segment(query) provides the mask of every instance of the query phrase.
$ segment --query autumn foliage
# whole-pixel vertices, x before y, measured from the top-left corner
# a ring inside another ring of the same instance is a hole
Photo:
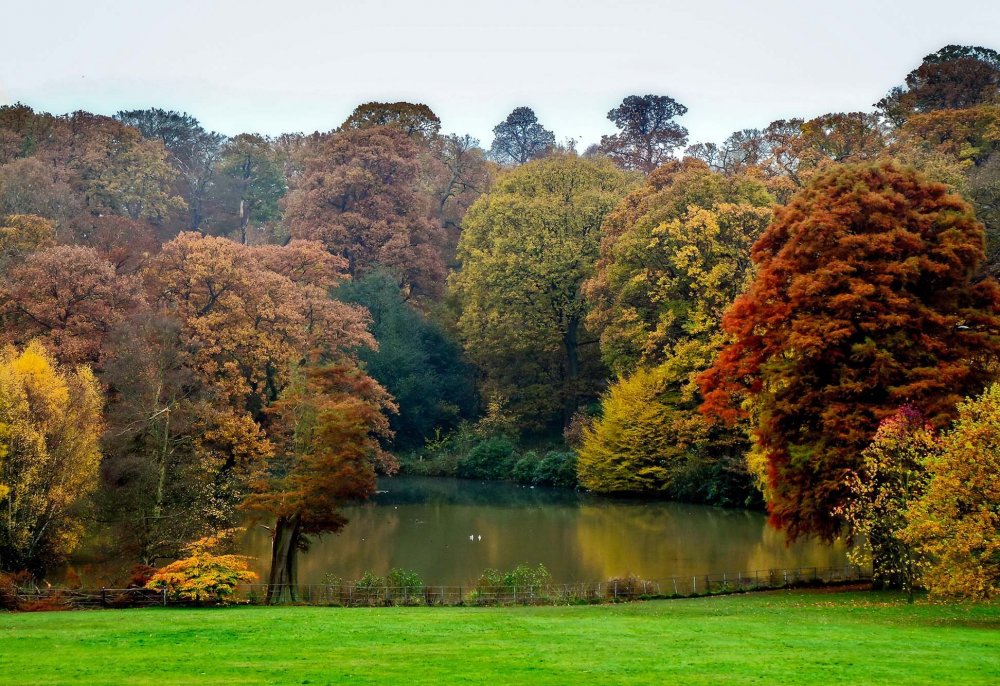
[[[723,321],[733,340],[700,380],[705,397],[703,412],[732,421],[743,414],[739,399],[752,396],[761,411],[755,437],[768,457],[771,520],[792,539],[811,532],[831,539],[840,532],[841,519],[833,512],[846,499],[845,476],[860,467],[860,455],[882,419],[906,402],[918,407],[938,427],[953,416],[956,401],[982,387],[988,376],[987,366],[1000,351],[1000,290],[993,281],[973,279],[983,258],[983,230],[968,205],[944,186],[888,162],[872,165],[846,165],[825,173],[777,213],[775,221],[752,248],[760,272],[748,292],[737,300]]]

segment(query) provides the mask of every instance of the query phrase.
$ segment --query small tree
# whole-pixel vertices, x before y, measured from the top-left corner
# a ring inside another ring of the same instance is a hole
[[[674,150],[687,144],[688,130],[676,122],[674,118],[685,114],[688,108],[667,96],[647,95],[641,96],[633,95],[625,98],[620,105],[608,112],[608,118],[620,129],[619,133],[602,137],[599,149],[626,170],[636,170],[648,173],[670,158]]]
[[[165,590],[174,598],[199,602],[205,600],[223,601],[234,592],[238,584],[254,582],[258,575],[248,569],[249,556],[230,554],[221,554],[217,552],[233,534],[235,530],[227,530],[198,540],[184,547],[189,556],[171,563],[158,570],[146,584],[146,589]]]
[[[543,156],[555,147],[555,135],[540,124],[533,110],[527,107],[518,107],[502,122],[492,129],[495,137],[489,153],[492,159],[503,164],[523,164],[531,160]]]
[[[854,564],[872,563],[874,581],[891,588],[899,588],[908,592],[911,600],[918,569],[918,553],[900,536],[907,523],[906,515],[911,502],[922,494],[926,485],[925,462],[937,447],[933,429],[913,406],[907,405],[881,422],[872,444],[864,451],[861,470],[848,476],[850,490],[853,496],[844,510],[844,516],[857,545],[848,554]]]
[[[959,404],[957,422],[942,437],[939,447],[926,462],[930,479],[925,492],[909,509],[906,526],[901,537],[908,545],[916,546],[928,561],[921,575],[921,583],[935,596],[981,599],[1000,597],[1000,384],[994,383],[982,395]]]

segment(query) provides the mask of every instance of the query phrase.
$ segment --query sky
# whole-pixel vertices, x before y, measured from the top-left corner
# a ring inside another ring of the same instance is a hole
[[[0,104],[22,102],[38,110],[60,114],[81,109],[104,114],[150,106],[189,112],[207,128],[226,134],[326,131],[336,127],[362,102],[404,100],[427,103],[441,118],[444,132],[471,133],[489,147],[493,128],[516,106],[529,105],[558,139],[576,138],[582,148],[615,130],[606,113],[629,94],[669,95],[690,109],[679,121],[689,129],[691,142],[720,141],[737,129],[764,126],[774,119],[867,109],[920,62],[922,57],[949,43],[982,45],[1000,50],[1000,2],[989,0],[840,0],[831,3],[808,0],[614,0],[482,0],[288,0],[268,3],[255,0],[88,1],[70,0],[0,1],[0,17],[5,28],[0,66]]]

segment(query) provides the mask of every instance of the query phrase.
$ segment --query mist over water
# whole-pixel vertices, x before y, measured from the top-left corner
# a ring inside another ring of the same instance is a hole
[[[668,502],[608,498],[564,490],[519,487],[508,483],[397,476],[379,481],[380,492],[371,502],[345,510],[350,522],[340,534],[320,537],[300,559],[300,583],[321,583],[326,573],[351,581],[368,569],[381,575],[395,567],[415,570],[427,584],[464,584],[475,580],[484,569],[544,564],[556,582],[596,581],[630,573],[649,579],[782,568],[840,566],[846,564],[846,549],[841,543],[830,546],[807,540],[786,547],[782,534],[769,528],[762,513]],[[255,557],[254,568],[265,580],[270,551],[269,531],[259,527],[248,533],[243,552]]]

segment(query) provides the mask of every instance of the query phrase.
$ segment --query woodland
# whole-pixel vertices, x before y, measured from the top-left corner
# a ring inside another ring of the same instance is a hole
[[[53,115],[20,103],[0,106],[0,574],[43,579],[83,547],[129,562],[123,583],[215,592],[253,578],[230,545],[242,526],[263,524],[271,530],[270,602],[294,601],[298,560],[312,538],[344,528],[343,506],[374,494],[377,476],[404,473],[489,479],[765,510],[787,538],[850,539],[880,584],[947,597],[992,598],[1000,589],[1000,54],[985,47],[949,45],[924,58],[869,110],[781,120],[713,142],[689,141],[685,106],[668,95],[630,95],[606,114],[618,131],[586,149],[548,129],[526,105],[497,123],[489,148],[467,135],[444,133],[438,116],[425,103],[369,102],[326,132],[228,136],[207,130],[190,114],[162,109]]]

